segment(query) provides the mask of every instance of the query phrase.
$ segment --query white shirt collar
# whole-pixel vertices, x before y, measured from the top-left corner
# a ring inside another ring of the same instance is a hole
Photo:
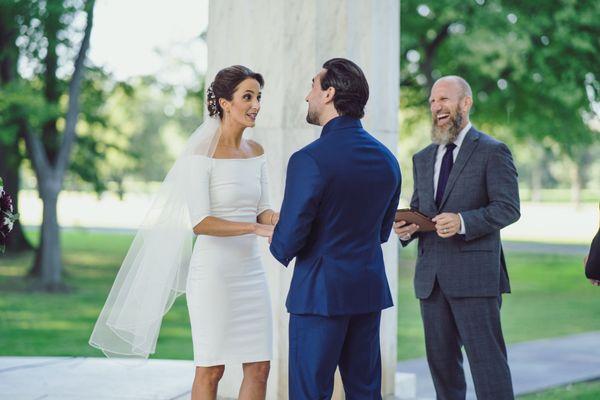
[[[460,148],[463,141],[466,136],[467,132],[472,128],[472,125],[470,121],[460,132],[457,138],[454,142],[454,144],[458,147],[456,148]]]

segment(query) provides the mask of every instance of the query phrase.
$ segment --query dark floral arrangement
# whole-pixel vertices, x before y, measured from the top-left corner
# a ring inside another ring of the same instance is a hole
[[[0,253],[5,253],[5,248],[7,235],[10,233],[13,228],[14,223],[19,217],[18,213],[15,213],[14,211],[12,199],[4,190],[2,177],[0,180]]]

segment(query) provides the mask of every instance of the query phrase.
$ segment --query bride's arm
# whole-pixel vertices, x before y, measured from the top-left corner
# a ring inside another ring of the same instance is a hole
[[[264,232],[272,231],[274,227],[259,223],[252,223],[229,221],[221,218],[210,216],[206,216],[201,222],[194,226],[193,230],[196,235],[203,235],[225,237],[238,236],[248,234],[256,234],[262,236]]]
[[[259,201],[258,208],[257,222],[260,224],[275,226],[279,220],[279,213],[271,209],[271,205],[269,195],[269,184],[267,166],[266,160],[261,166],[261,196]],[[260,147],[260,151],[262,154],[262,147]]]
[[[193,228],[193,232],[197,235],[201,235],[225,237],[239,236],[249,234],[254,234],[269,237],[273,230],[273,227],[254,222],[241,222],[231,221],[213,216],[211,216],[210,197],[210,185],[209,185],[211,169],[210,160],[202,157],[189,158],[193,164],[186,166],[192,171],[197,171],[193,174],[189,174],[189,181],[186,186],[186,196],[189,215]]]

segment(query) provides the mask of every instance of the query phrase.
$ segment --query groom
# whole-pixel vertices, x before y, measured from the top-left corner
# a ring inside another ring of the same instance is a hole
[[[332,395],[335,369],[339,366],[347,399],[381,399],[381,364],[379,334],[381,310],[393,306],[384,266],[381,243],[388,241],[400,195],[401,177],[397,160],[389,150],[362,128],[361,121],[369,93],[368,84],[361,69],[349,60],[338,58],[327,61],[313,79],[312,88],[306,98],[308,105],[307,122],[323,127],[320,138],[293,154],[289,161],[284,198],[279,221],[275,229],[270,249],[275,258],[286,266],[296,257],[296,263],[286,305],[290,314],[289,337],[289,400],[329,399]]]

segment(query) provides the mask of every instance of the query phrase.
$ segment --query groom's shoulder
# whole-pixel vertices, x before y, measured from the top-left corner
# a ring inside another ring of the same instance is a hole
[[[328,143],[325,137],[319,137],[314,140],[298,150],[294,154],[298,153],[302,153],[312,157],[318,157],[322,152],[327,151],[331,143]]]
[[[384,158],[389,162],[399,168],[398,160],[393,152],[383,143],[374,136],[367,131],[363,130],[369,140],[375,144],[379,149]]]
[[[290,161],[300,162],[304,161],[305,162],[313,162],[318,165],[317,158],[318,160],[318,146],[316,143],[319,140],[312,142],[296,151],[290,156]]]

